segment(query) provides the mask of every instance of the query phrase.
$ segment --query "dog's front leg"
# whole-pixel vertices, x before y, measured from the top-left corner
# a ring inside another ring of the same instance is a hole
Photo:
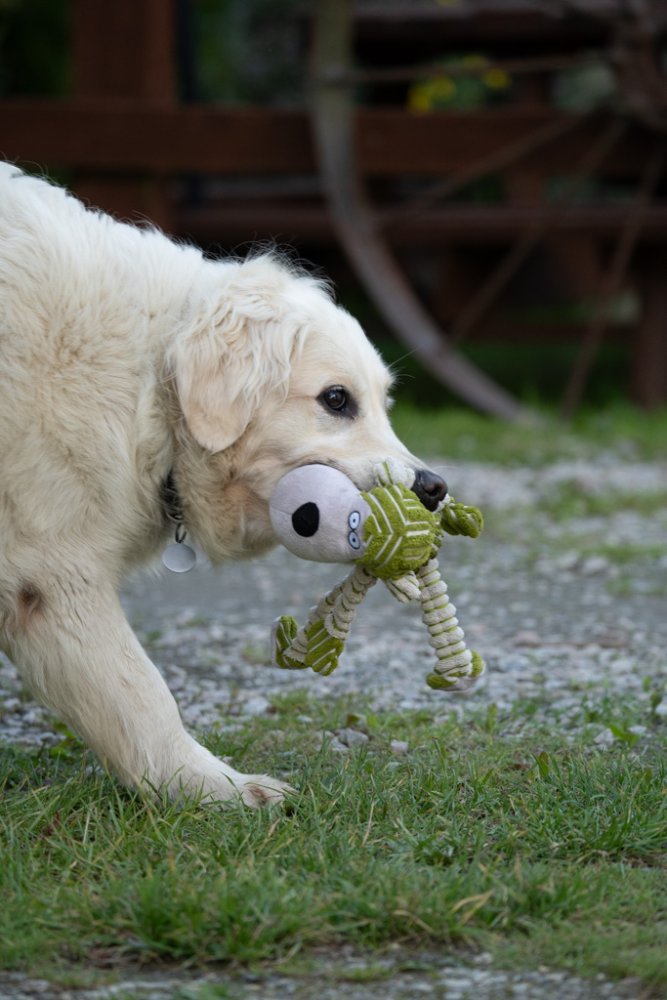
[[[48,576],[19,586],[14,617],[6,632],[8,652],[36,696],[71,727],[127,785],[167,791],[174,798],[182,794],[222,801],[240,796],[247,805],[256,806],[281,799],[288,786],[264,776],[240,774],[197,743],[183,728],[177,706],[161,675],[144,652],[125,617],[113,587],[78,571],[65,576]]]

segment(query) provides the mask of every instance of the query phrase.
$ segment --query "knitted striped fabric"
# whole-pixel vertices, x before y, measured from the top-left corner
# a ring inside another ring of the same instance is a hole
[[[355,561],[381,580],[396,578],[416,569],[425,563],[437,552],[443,534],[439,516],[427,510],[413,491],[400,484],[393,484],[388,486],[379,486],[361,494],[371,508],[371,514],[366,520],[364,527],[365,550],[363,555]]]

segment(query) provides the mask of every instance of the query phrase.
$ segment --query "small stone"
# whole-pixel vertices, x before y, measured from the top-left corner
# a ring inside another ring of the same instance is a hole
[[[327,746],[328,749],[336,753],[348,753],[348,747],[342,743],[338,737],[333,733],[329,731],[324,731],[322,734],[322,744]]]
[[[583,561],[580,567],[580,571],[583,575],[590,576],[597,575],[604,572],[609,569],[610,564],[608,559],[602,556],[590,556]]]
[[[604,648],[623,648],[629,645],[630,639],[629,635],[626,631],[618,629],[606,629],[600,636],[597,643]]]
[[[580,560],[579,552],[573,551],[568,551],[558,558],[555,562],[557,569],[564,571],[570,571],[576,568]]]
[[[407,753],[409,749],[409,745],[408,742],[395,739],[392,739],[390,745],[391,752],[397,755],[403,755]]]
[[[340,742],[349,748],[357,747],[366,744],[369,740],[368,735],[358,730],[346,727],[338,731],[337,735]]]
[[[594,741],[595,745],[608,747],[612,746],[615,740],[613,732],[609,729],[605,728],[595,737]]]
[[[529,630],[522,630],[516,633],[515,640],[514,639],[516,645],[523,646],[536,647],[542,645],[543,642],[537,632]]]
[[[262,695],[254,695],[245,701],[242,705],[242,710],[245,715],[259,716],[267,713],[271,707],[270,701]]]
[[[485,952],[481,952],[473,957],[473,964],[483,966],[488,966],[492,964],[493,958],[491,953]]]
[[[40,707],[36,707],[32,708],[28,708],[23,714],[23,722],[30,725],[41,723],[44,719],[45,715],[44,710]]]

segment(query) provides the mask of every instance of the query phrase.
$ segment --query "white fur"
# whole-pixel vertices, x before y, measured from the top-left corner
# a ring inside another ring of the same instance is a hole
[[[12,658],[35,695],[70,725],[127,784],[225,799],[239,795],[251,806],[282,797],[286,787],[275,779],[238,773],[209,753],[184,731],[174,699],[127,624],[116,591],[127,569],[155,557],[169,538],[170,528],[160,501],[160,488],[171,469],[181,497],[189,532],[214,561],[260,553],[275,544],[267,509],[272,487],[287,470],[313,461],[341,468],[360,488],[370,487],[374,463],[388,457],[417,466],[390,429],[386,408],[390,378],[357,323],[310,277],[295,274],[268,255],[245,261],[211,262],[193,247],[177,245],[155,230],[130,226],[89,210],[63,190],[0,163],[0,647]],[[355,420],[330,414],[316,399],[326,387],[345,384],[359,403]]]

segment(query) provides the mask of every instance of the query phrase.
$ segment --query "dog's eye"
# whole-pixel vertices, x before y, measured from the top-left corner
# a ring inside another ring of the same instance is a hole
[[[318,396],[318,401],[327,409],[336,414],[353,416],[356,408],[347,390],[342,386],[329,386]]]

